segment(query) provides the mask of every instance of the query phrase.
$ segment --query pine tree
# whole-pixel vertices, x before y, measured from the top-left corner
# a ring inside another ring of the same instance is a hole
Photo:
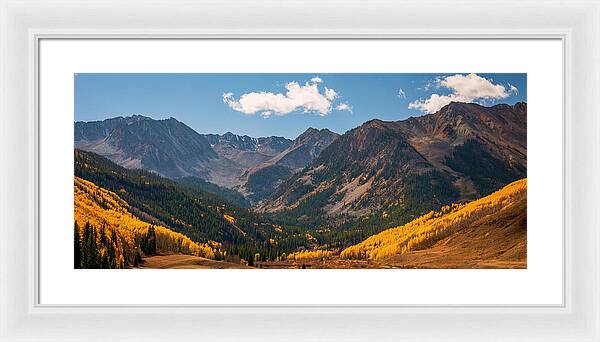
[[[150,226],[148,229],[147,238],[147,245],[148,251],[147,255],[156,255],[157,253],[156,234],[154,226]]]
[[[83,236],[81,241],[82,251],[81,263],[81,267],[85,269],[90,268],[90,259],[91,259],[89,247],[89,243],[91,232],[89,222],[84,225],[83,232]]]
[[[100,268],[100,264],[98,247],[96,239],[96,228],[92,226],[88,223],[89,229],[88,239],[86,242],[86,247],[88,251],[88,268],[95,269]]]
[[[75,221],[74,228],[74,268],[79,270],[82,266],[82,256],[81,239],[79,231],[79,227]]]
[[[107,247],[107,253],[106,251],[109,261],[109,268],[119,268],[119,265],[117,265],[116,255],[117,245],[117,237],[115,229],[111,229],[111,236],[109,245]]]

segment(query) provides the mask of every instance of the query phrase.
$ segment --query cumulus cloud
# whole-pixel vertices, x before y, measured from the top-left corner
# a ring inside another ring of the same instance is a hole
[[[306,112],[312,112],[322,116],[329,114],[334,106],[333,101],[339,98],[339,95],[334,89],[323,87],[323,93],[318,85],[324,82],[320,77],[314,77],[309,81],[302,85],[295,81],[289,82],[285,85],[286,93],[260,92],[255,92],[245,93],[236,99],[233,93],[229,92],[223,93],[222,98],[224,103],[234,110],[250,115],[258,113],[264,118],[270,118],[273,114],[281,116],[299,110]],[[352,110],[348,104],[339,104],[336,109],[341,106],[340,110]]]
[[[332,89],[325,87],[325,96],[328,100],[332,101],[338,97],[338,95],[336,91]]]
[[[335,108],[336,110],[341,111],[347,111],[351,113],[352,113],[352,107],[347,103],[339,103]]]
[[[449,89],[451,93],[447,95],[433,94],[428,99],[421,99],[411,102],[408,107],[410,109],[416,109],[426,113],[434,113],[444,106],[453,101],[460,102],[486,101],[506,98],[518,92],[517,88],[509,84],[508,88],[501,84],[494,84],[491,79],[487,79],[476,74],[471,73],[467,75],[458,74],[437,79],[436,86]]]
[[[397,96],[402,99],[405,99],[406,97],[406,95],[403,89],[401,88],[399,88]]]

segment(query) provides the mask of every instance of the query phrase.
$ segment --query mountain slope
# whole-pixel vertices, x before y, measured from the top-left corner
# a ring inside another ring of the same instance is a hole
[[[201,186],[180,183],[143,170],[130,170],[119,166],[107,159],[93,153],[75,149],[75,176],[91,182],[116,194],[129,205],[128,210],[135,217],[145,222],[164,227],[185,235],[197,243],[217,243],[219,247],[214,251],[218,255],[223,252],[232,257],[237,257],[248,261],[258,253],[263,260],[271,260],[301,246],[309,246],[310,242],[304,230],[288,229],[275,224],[260,215],[232,204],[220,197],[203,190]]]
[[[210,177],[210,171],[207,166],[211,161],[217,160],[218,156],[205,138],[184,124],[173,118],[162,120],[155,120],[140,115],[125,118],[122,117],[93,122],[75,122],[75,147],[84,150],[96,153],[106,157],[118,164],[131,169],[140,168],[155,172],[161,175],[172,178],[187,176],[202,176],[206,178]]]
[[[339,135],[327,129],[322,129],[320,130],[310,127],[295,139],[291,145],[269,161],[268,165],[280,165],[295,170],[302,169],[319,156],[321,152],[333,142]]]
[[[258,211],[277,212],[300,219],[324,215],[329,218],[329,223],[342,220],[346,217],[363,217],[380,213],[378,220],[386,220],[392,223],[404,223],[425,212],[453,202],[470,200],[484,196],[510,182],[526,176],[526,104],[520,103],[513,106],[503,105],[485,107],[475,104],[451,103],[436,113],[396,122],[373,120],[345,133],[330,145],[307,167],[278,188],[269,201],[259,206]]]
[[[258,209],[270,212],[285,210],[293,210],[300,216],[314,216],[319,210],[325,215],[334,216],[342,214],[357,216],[369,214],[372,208],[381,208],[401,202],[417,212],[430,209],[418,202],[425,196],[430,195],[428,202],[438,205],[454,200],[459,196],[451,185],[452,179],[448,174],[439,171],[411,146],[404,136],[381,120],[372,120],[348,132],[333,142],[312,164],[279,188],[270,201]],[[397,194],[403,194],[405,198],[398,198]]]
[[[183,177],[175,180],[175,182],[179,184],[182,187],[203,192],[210,193],[225,200],[238,207],[243,208],[248,208],[251,206],[249,202],[242,194],[235,190],[219,186],[215,184],[206,181],[200,178],[196,177]]]
[[[396,122],[396,127],[407,139],[411,145],[437,167],[459,176],[466,176],[467,185],[463,179],[462,191],[468,184],[475,188],[472,198],[488,194],[513,180],[526,176],[527,160],[527,104],[520,102],[512,106],[504,104],[486,107],[477,104],[453,102],[434,114]]]
[[[215,241],[226,244],[258,243],[267,239],[274,231],[275,227],[254,214],[232,205],[218,197],[198,189],[185,188],[170,180],[149,172],[141,170],[128,170],[113,163],[107,159],[89,152],[75,150],[75,176],[92,182],[101,187],[117,194],[131,206],[130,210],[134,215],[142,220],[167,227],[190,237],[193,241],[200,242]],[[235,217],[234,222],[227,217]]]
[[[99,258],[108,261],[107,265],[111,268],[123,268],[136,262],[136,257],[144,252],[142,247],[144,239],[148,237],[150,228],[156,243],[156,253],[181,253],[209,258],[214,258],[214,249],[209,245],[194,242],[184,235],[175,232],[165,227],[145,222],[134,216],[129,210],[130,206],[115,193],[99,187],[90,182],[75,176],[74,183],[74,215],[77,232],[82,238],[94,231],[94,239],[98,240],[96,246],[106,245],[106,248],[97,248],[96,252]],[[110,267],[110,260],[114,261],[112,267]]]
[[[311,127],[295,139],[288,147],[269,159],[250,168],[240,177],[243,183],[240,187],[240,191],[246,194],[254,203],[267,199],[275,190],[280,185],[288,179],[294,174],[308,165],[319,156],[321,152],[333,142],[339,135],[326,129],[318,130]]]
[[[442,268],[459,267],[465,268],[474,267],[526,267],[527,180],[523,179],[512,183],[488,196],[466,204],[447,206],[436,212],[431,212],[402,226],[389,229],[368,238],[359,244],[346,248],[341,254],[342,258],[383,260],[392,265],[396,264],[405,267],[438,267]]]

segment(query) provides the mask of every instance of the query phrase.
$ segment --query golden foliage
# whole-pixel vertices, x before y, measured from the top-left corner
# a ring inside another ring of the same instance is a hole
[[[477,219],[509,207],[519,198],[526,196],[527,186],[527,178],[512,183],[486,197],[464,204],[455,204],[443,207],[437,212],[430,212],[402,226],[391,228],[370,237],[358,244],[347,248],[341,252],[341,258],[354,259],[379,259],[395,255],[402,254],[429,246],[454,232],[471,224]]]
[[[230,215],[226,214],[223,214],[223,217],[229,222],[233,224],[235,224],[236,221],[234,217]]]
[[[115,229],[123,244],[119,249],[136,250],[139,240],[146,235],[151,224],[143,221],[133,215],[128,209],[129,205],[115,193],[99,187],[93,183],[75,176],[74,187],[75,221],[79,227],[83,227],[87,222],[98,228],[108,230],[106,235],[110,236],[109,231]],[[154,225],[156,237],[156,248],[158,252],[173,252],[199,256],[212,259],[215,255],[213,248],[207,244],[197,243],[191,240],[186,236],[159,225]],[[123,258],[122,251],[120,257]]]
[[[287,257],[288,260],[311,259],[318,259],[331,256],[332,255],[332,251],[324,250],[304,250],[306,251],[295,252],[288,254]]]

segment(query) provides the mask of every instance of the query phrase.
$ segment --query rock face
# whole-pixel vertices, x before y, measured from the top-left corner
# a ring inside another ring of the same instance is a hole
[[[206,139],[189,127],[173,118],[162,120],[155,120],[137,115],[130,117],[121,117],[95,122],[75,122],[75,147],[104,156],[122,166],[129,168],[140,168],[152,171],[164,176],[172,178],[187,176],[208,176],[210,172],[207,167],[211,162],[219,158]]]
[[[330,216],[362,216],[381,210],[389,210],[404,215],[431,210],[444,204],[475,199],[488,194],[517,179],[526,177],[526,103],[486,107],[475,104],[452,103],[440,109],[437,113],[395,122],[373,120],[345,133],[334,141],[307,167],[279,187],[270,200],[258,206],[260,211],[275,212],[283,210],[295,212],[297,217],[312,216],[317,212]]]

